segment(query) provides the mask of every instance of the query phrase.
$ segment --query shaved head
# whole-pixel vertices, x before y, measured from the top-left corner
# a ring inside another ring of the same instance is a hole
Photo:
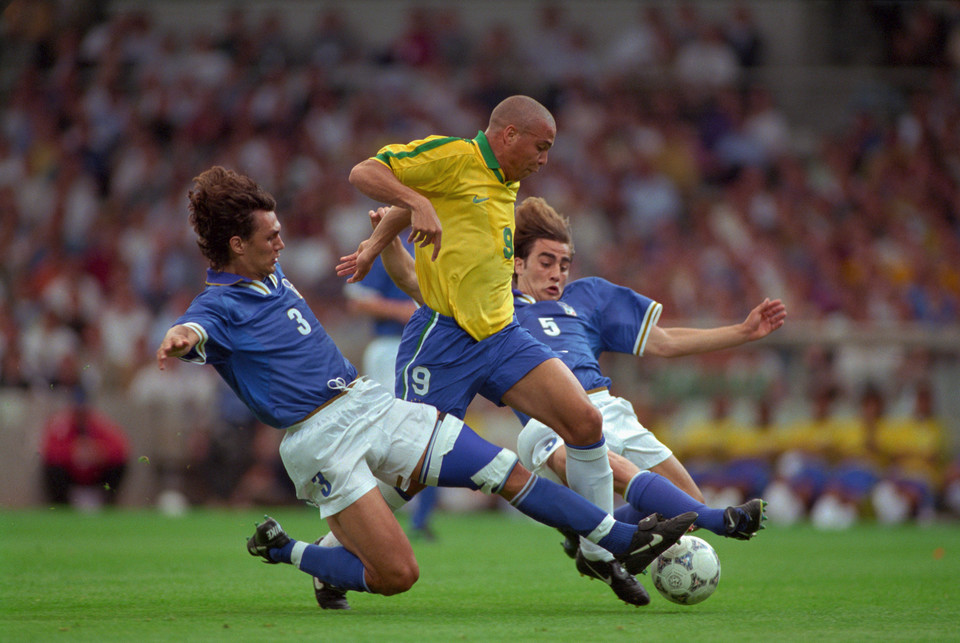
[[[556,126],[555,119],[547,108],[529,96],[515,95],[500,102],[491,113],[490,120],[485,134],[491,149],[500,165],[506,180],[517,181],[538,171],[547,161],[547,152],[552,147],[556,134]]]
[[[491,113],[488,127],[488,131],[499,131],[510,125],[514,125],[521,130],[528,129],[539,123],[545,123],[555,130],[555,123],[554,118],[548,109],[532,98],[522,95],[515,95],[505,99],[497,105]]]

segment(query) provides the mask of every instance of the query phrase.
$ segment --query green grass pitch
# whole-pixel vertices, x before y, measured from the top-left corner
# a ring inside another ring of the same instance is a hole
[[[716,547],[723,567],[719,590],[704,603],[687,607],[671,604],[657,594],[648,576],[641,577],[653,599],[649,607],[633,608],[618,601],[604,584],[579,577],[559,546],[560,535],[515,513],[439,514],[435,521],[438,543],[414,542],[422,577],[410,592],[392,597],[350,593],[352,611],[324,612],[315,605],[309,577],[287,565],[265,565],[245,553],[245,541],[263,510],[196,510],[181,518],[171,518],[146,510],[114,510],[92,515],[61,509],[0,511],[0,641],[418,641],[760,641],[960,640],[960,524],[884,528],[864,525],[845,532],[819,532],[807,527],[770,527],[751,542],[732,541],[699,532]],[[313,540],[327,529],[313,509],[281,508],[271,512],[294,538]]]

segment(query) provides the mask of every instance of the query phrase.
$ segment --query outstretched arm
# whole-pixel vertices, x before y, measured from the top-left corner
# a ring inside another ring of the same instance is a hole
[[[661,328],[657,325],[652,329],[643,354],[665,357],[676,357],[730,348],[765,337],[782,326],[786,316],[786,309],[781,300],[771,300],[767,298],[750,312],[745,320],[738,324],[708,329],[678,328]]]
[[[156,353],[158,366],[160,370],[165,370],[165,365],[167,357],[177,358],[186,354],[199,342],[200,337],[195,331],[184,325],[178,325],[169,329],[165,335]]]
[[[421,246],[434,245],[433,260],[437,258],[441,246],[442,228],[436,212],[431,202],[415,190],[403,184],[386,165],[374,159],[368,159],[354,166],[349,177],[350,183],[367,196],[378,201],[409,210],[411,217],[409,224],[412,230],[408,240]]]

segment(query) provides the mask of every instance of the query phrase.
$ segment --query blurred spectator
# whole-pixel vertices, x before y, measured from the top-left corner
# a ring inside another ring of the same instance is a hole
[[[5,348],[0,354],[0,389],[6,388],[13,389],[28,390],[34,382],[33,381],[27,369],[18,346],[14,345]]]
[[[299,504],[294,487],[290,481],[279,455],[278,449],[284,433],[272,427],[260,424],[255,429],[250,452],[250,462],[238,481],[230,497],[230,505],[239,506]]]
[[[778,451],[773,399],[770,395],[764,395],[751,402],[755,417],[736,423],[730,427],[724,437],[724,451],[723,484],[730,497],[737,497],[742,502],[749,498],[762,497],[771,479],[772,465]]]
[[[432,12],[425,8],[413,7],[408,14],[406,24],[402,33],[391,45],[385,62],[394,62],[413,67],[424,67],[432,65],[438,61],[440,54],[440,48],[437,35],[432,22]]]
[[[763,60],[764,38],[751,10],[747,2],[740,0],[736,4],[723,26],[724,37],[735,53],[741,67],[747,68],[759,66]]]
[[[651,4],[644,3],[637,6],[635,19],[631,24],[621,25],[624,31],[609,40],[606,55],[606,63],[613,72],[621,74],[650,74],[658,67],[665,65],[669,59],[671,44],[670,31],[661,7]]]
[[[770,519],[783,524],[792,524],[806,518],[808,513],[821,496],[826,486],[830,472],[829,447],[831,436],[845,414],[840,406],[842,390],[821,374],[820,378],[812,384],[809,393],[809,408],[796,419],[781,426],[778,432],[778,452],[773,479],[762,495],[770,504]]]
[[[42,429],[41,456],[43,467],[44,490],[48,501],[58,504],[68,504],[85,509],[99,508],[103,504],[116,504],[123,479],[126,472],[129,447],[126,432],[106,415],[90,406],[82,389],[77,387],[70,407],[50,417]]]
[[[656,168],[649,157],[641,151],[634,154],[631,171],[621,187],[626,210],[626,214],[629,233],[645,240],[653,239],[661,228],[677,222],[683,214],[683,201],[680,193],[672,179]]]
[[[913,407],[908,415],[889,414],[880,421],[876,437],[877,449],[885,465],[883,478],[873,491],[872,504],[877,519],[884,524],[896,524],[911,520],[929,521],[933,518],[937,503],[937,496],[941,481],[939,476],[943,466],[943,445],[945,437],[943,423],[935,413],[932,384],[927,380],[921,380],[913,392]]]
[[[67,358],[76,355],[80,348],[80,340],[78,334],[67,325],[51,310],[44,310],[34,323],[24,330],[21,338],[22,356],[28,368],[36,373],[43,381],[52,384],[58,381],[62,363]]]
[[[736,492],[728,487],[724,474],[727,441],[730,435],[737,431],[738,421],[731,413],[732,401],[728,393],[724,391],[717,391],[710,399],[706,415],[694,417],[674,436],[674,443],[670,445],[684,465],[704,495],[706,503],[712,506],[727,506]]]
[[[185,481],[186,493],[191,503],[219,505],[285,504],[297,500],[279,458],[277,450],[282,433],[259,422],[233,392],[217,378],[216,385],[216,416],[204,430],[197,431],[191,436]]]
[[[197,473],[191,469],[215,420],[217,375],[205,369],[190,368],[183,364],[175,364],[165,372],[157,368],[153,353],[144,337],[137,352],[144,356],[127,389],[130,403],[142,421],[140,426],[144,439],[141,447],[150,467],[151,481],[161,495],[165,492],[183,502],[189,499],[189,481]]]
[[[111,296],[107,304],[100,312],[98,320],[101,340],[104,377],[109,379],[111,386],[124,388],[128,385],[139,365],[151,357],[141,349],[147,340],[151,321],[150,311],[136,296],[126,275],[118,272],[112,284]]]
[[[313,27],[307,38],[307,59],[311,65],[315,66],[319,69],[333,69],[338,66],[352,63],[361,51],[360,40],[353,30],[343,10],[334,6],[323,10],[317,17]],[[245,13],[240,9],[241,16]],[[242,58],[239,63],[243,63]]]
[[[876,384],[870,383],[864,387],[859,400],[859,415],[849,421],[835,424],[829,437],[827,452],[831,465],[829,477],[821,495],[814,503],[810,511],[810,519],[815,526],[822,529],[838,529],[850,527],[869,515],[870,496],[882,474],[883,466],[882,456],[877,447],[877,437],[886,408],[886,400],[883,392]]]
[[[960,518],[960,456],[951,461],[945,470],[942,495],[942,501],[943,509],[951,516],[955,518]]]
[[[725,39],[721,30],[717,25],[705,22],[700,25],[694,38],[680,45],[674,63],[676,77],[690,90],[702,91],[708,89],[734,86],[741,76],[741,66],[735,52]]]

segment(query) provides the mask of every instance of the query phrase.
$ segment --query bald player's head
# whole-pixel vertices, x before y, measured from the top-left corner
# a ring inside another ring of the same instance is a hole
[[[491,113],[489,123],[485,134],[507,181],[517,181],[539,170],[547,161],[547,152],[553,144],[556,134],[556,125],[554,117],[546,107],[528,96],[516,95],[507,98],[497,105]]]
[[[488,130],[501,130],[511,124],[523,128],[529,127],[539,121],[543,121],[555,129],[555,122],[554,118],[547,108],[532,98],[522,95],[514,95],[503,100],[491,112]]]

